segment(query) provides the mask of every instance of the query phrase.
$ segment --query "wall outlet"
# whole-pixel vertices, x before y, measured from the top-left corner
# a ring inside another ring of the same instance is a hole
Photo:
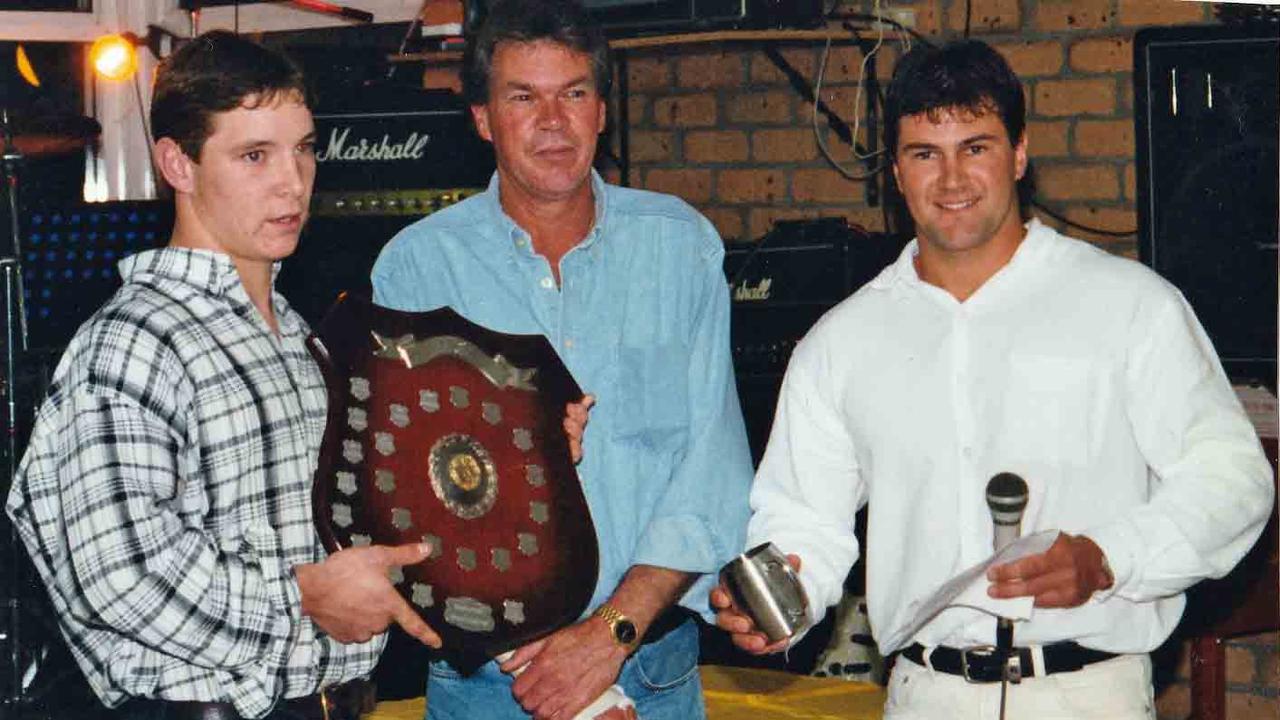
[[[914,8],[881,8],[881,16],[887,20],[892,22],[872,22],[872,29],[878,29],[882,23],[886,31],[894,31],[899,28],[893,24],[894,22],[903,27],[910,28],[914,28],[916,19]]]

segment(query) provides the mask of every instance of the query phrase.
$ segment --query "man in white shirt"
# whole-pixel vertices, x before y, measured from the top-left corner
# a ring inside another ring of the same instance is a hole
[[[772,435],[752,490],[749,544],[773,540],[798,565],[817,617],[840,597],[843,579],[859,553],[853,515],[868,504],[867,585],[871,626],[885,654],[901,650],[890,683],[885,718],[998,717],[1005,662],[968,649],[996,642],[996,619],[974,608],[948,607],[898,646],[884,646],[909,623],[908,606],[991,553],[994,529],[983,490],[995,473],[1016,472],[1030,487],[1022,532],[1061,531],[1049,551],[993,568],[987,573],[991,598],[1034,597],[1033,617],[1016,625],[1013,655],[1024,679],[1008,690],[1007,718],[1154,718],[1149,652],[1170,636],[1185,606],[1183,591],[1199,579],[1225,575],[1254,543],[1268,517],[1274,493],[1270,467],[1201,326],[1179,292],[1148,269],[1021,218],[1017,186],[1028,165],[1023,90],[1004,59],[982,42],[964,41],[937,48],[917,48],[900,60],[886,98],[885,129],[896,181],[917,227],[917,237],[883,274],[824,316],[796,348],[781,393]],[[775,651],[720,588],[711,593],[720,624],[741,648],[757,653]]]

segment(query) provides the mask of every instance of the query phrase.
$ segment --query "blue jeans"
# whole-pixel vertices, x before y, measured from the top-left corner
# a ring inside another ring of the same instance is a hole
[[[643,720],[705,720],[706,716],[697,664],[699,650],[696,621],[688,620],[658,640],[641,646],[624,665],[617,681],[636,704],[638,715]],[[472,675],[464,678],[445,662],[435,661],[430,664],[427,698],[427,720],[525,720],[529,717],[515,700],[511,692],[512,678],[498,669],[495,663],[489,662]]]

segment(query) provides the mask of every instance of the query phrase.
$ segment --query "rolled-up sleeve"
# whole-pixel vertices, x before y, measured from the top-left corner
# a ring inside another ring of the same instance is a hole
[[[704,574],[681,600],[685,606],[709,617],[707,595],[715,579],[715,571],[743,550],[749,510],[747,500],[752,474],[750,455],[735,383],[730,348],[730,307],[728,287],[721,269],[722,251],[705,252],[697,269],[698,306],[690,339],[687,367],[687,442],[672,472],[671,479],[636,547],[634,562]]]
[[[810,613],[814,623],[821,619],[827,606],[836,604],[842,596],[844,580],[860,551],[854,529],[855,512],[866,502],[867,490],[858,466],[852,442],[833,400],[822,379],[827,365],[821,343],[808,337],[798,345],[787,368],[768,445],[751,492],[752,513],[747,540],[753,544],[774,542],[782,552],[798,555],[802,560],[800,577],[811,598]]]

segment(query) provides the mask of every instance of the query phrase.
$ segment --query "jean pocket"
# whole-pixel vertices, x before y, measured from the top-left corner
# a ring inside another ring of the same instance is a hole
[[[439,678],[443,680],[460,680],[462,676],[450,663],[442,661],[432,661],[428,664],[429,674],[429,678]]]
[[[649,645],[642,645],[633,658],[639,682],[647,689],[657,691],[673,688],[689,681],[697,671],[697,662],[699,653],[697,628],[694,622],[688,621],[659,641]]]

